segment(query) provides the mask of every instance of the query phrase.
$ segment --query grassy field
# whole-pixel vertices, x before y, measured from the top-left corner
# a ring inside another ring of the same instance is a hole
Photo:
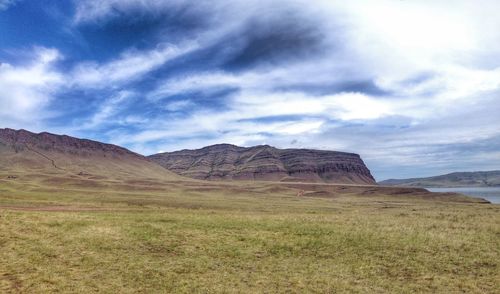
[[[498,293],[500,289],[500,205],[454,202],[406,196],[346,193],[324,198],[298,197],[295,189],[275,184],[228,184],[221,188],[199,183],[169,183],[162,187],[153,183],[110,183],[94,189],[89,185],[49,185],[42,179],[35,181],[28,176],[28,180],[0,180],[0,292],[55,292],[150,293],[161,292],[184,293],[301,293],[310,292],[399,293],[422,292],[457,293]]]

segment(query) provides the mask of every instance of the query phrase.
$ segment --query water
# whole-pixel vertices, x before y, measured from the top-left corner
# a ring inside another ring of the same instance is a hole
[[[425,188],[432,192],[454,192],[459,193],[473,197],[477,197],[485,199],[491,202],[491,203],[500,204],[500,187],[462,187],[458,188]]]

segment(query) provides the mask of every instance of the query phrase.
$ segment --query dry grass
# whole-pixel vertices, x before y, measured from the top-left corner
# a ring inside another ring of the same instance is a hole
[[[0,181],[0,242],[0,292],[62,292],[145,293],[162,292],[185,293],[241,293],[308,292],[331,293],[340,292],[385,293],[435,292],[446,293],[498,293],[500,289],[499,261],[500,257],[500,205],[449,202],[444,198],[426,200],[420,197],[361,192],[353,188],[320,193],[322,198],[297,196],[296,188],[272,184],[236,184],[172,183],[111,181],[98,188],[58,183],[58,188],[44,185],[44,178],[34,177]]]

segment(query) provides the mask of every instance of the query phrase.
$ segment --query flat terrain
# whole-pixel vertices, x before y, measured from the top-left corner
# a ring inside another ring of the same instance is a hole
[[[295,184],[290,186],[274,183],[249,183],[159,182],[152,180],[100,181],[24,175],[9,179],[0,173],[0,292],[60,292],[145,293],[162,292],[185,293],[245,293],[304,292],[333,293],[337,292],[382,293],[438,292],[443,293],[499,293],[500,286],[500,206],[475,202],[471,199],[451,196],[434,197],[371,187],[305,185]]]

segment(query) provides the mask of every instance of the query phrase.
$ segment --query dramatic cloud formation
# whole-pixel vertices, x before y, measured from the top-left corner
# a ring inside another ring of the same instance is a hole
[[[0,19],[5,26],[0,27],[0,62],[0,102],[7,107],[0,109],[0,122],[3,126],[60,132],[120,144],[145,154],[224,142],[241,145],[270,144],[279,147],[297,147],[342,150],[360,153],[378,178],[421,176],[461,170],[500,169],[500,30],[500,20],[494,12],[500,9],[497,1],[482,1],[481,5],[468,1],[380,1],[280,0],[276,1],[98,0],[81,0],[63,4],[52,0],[43,3],[23,1],[0,1]],[[22,23],[20,19],[37,18],[37,25]]]

